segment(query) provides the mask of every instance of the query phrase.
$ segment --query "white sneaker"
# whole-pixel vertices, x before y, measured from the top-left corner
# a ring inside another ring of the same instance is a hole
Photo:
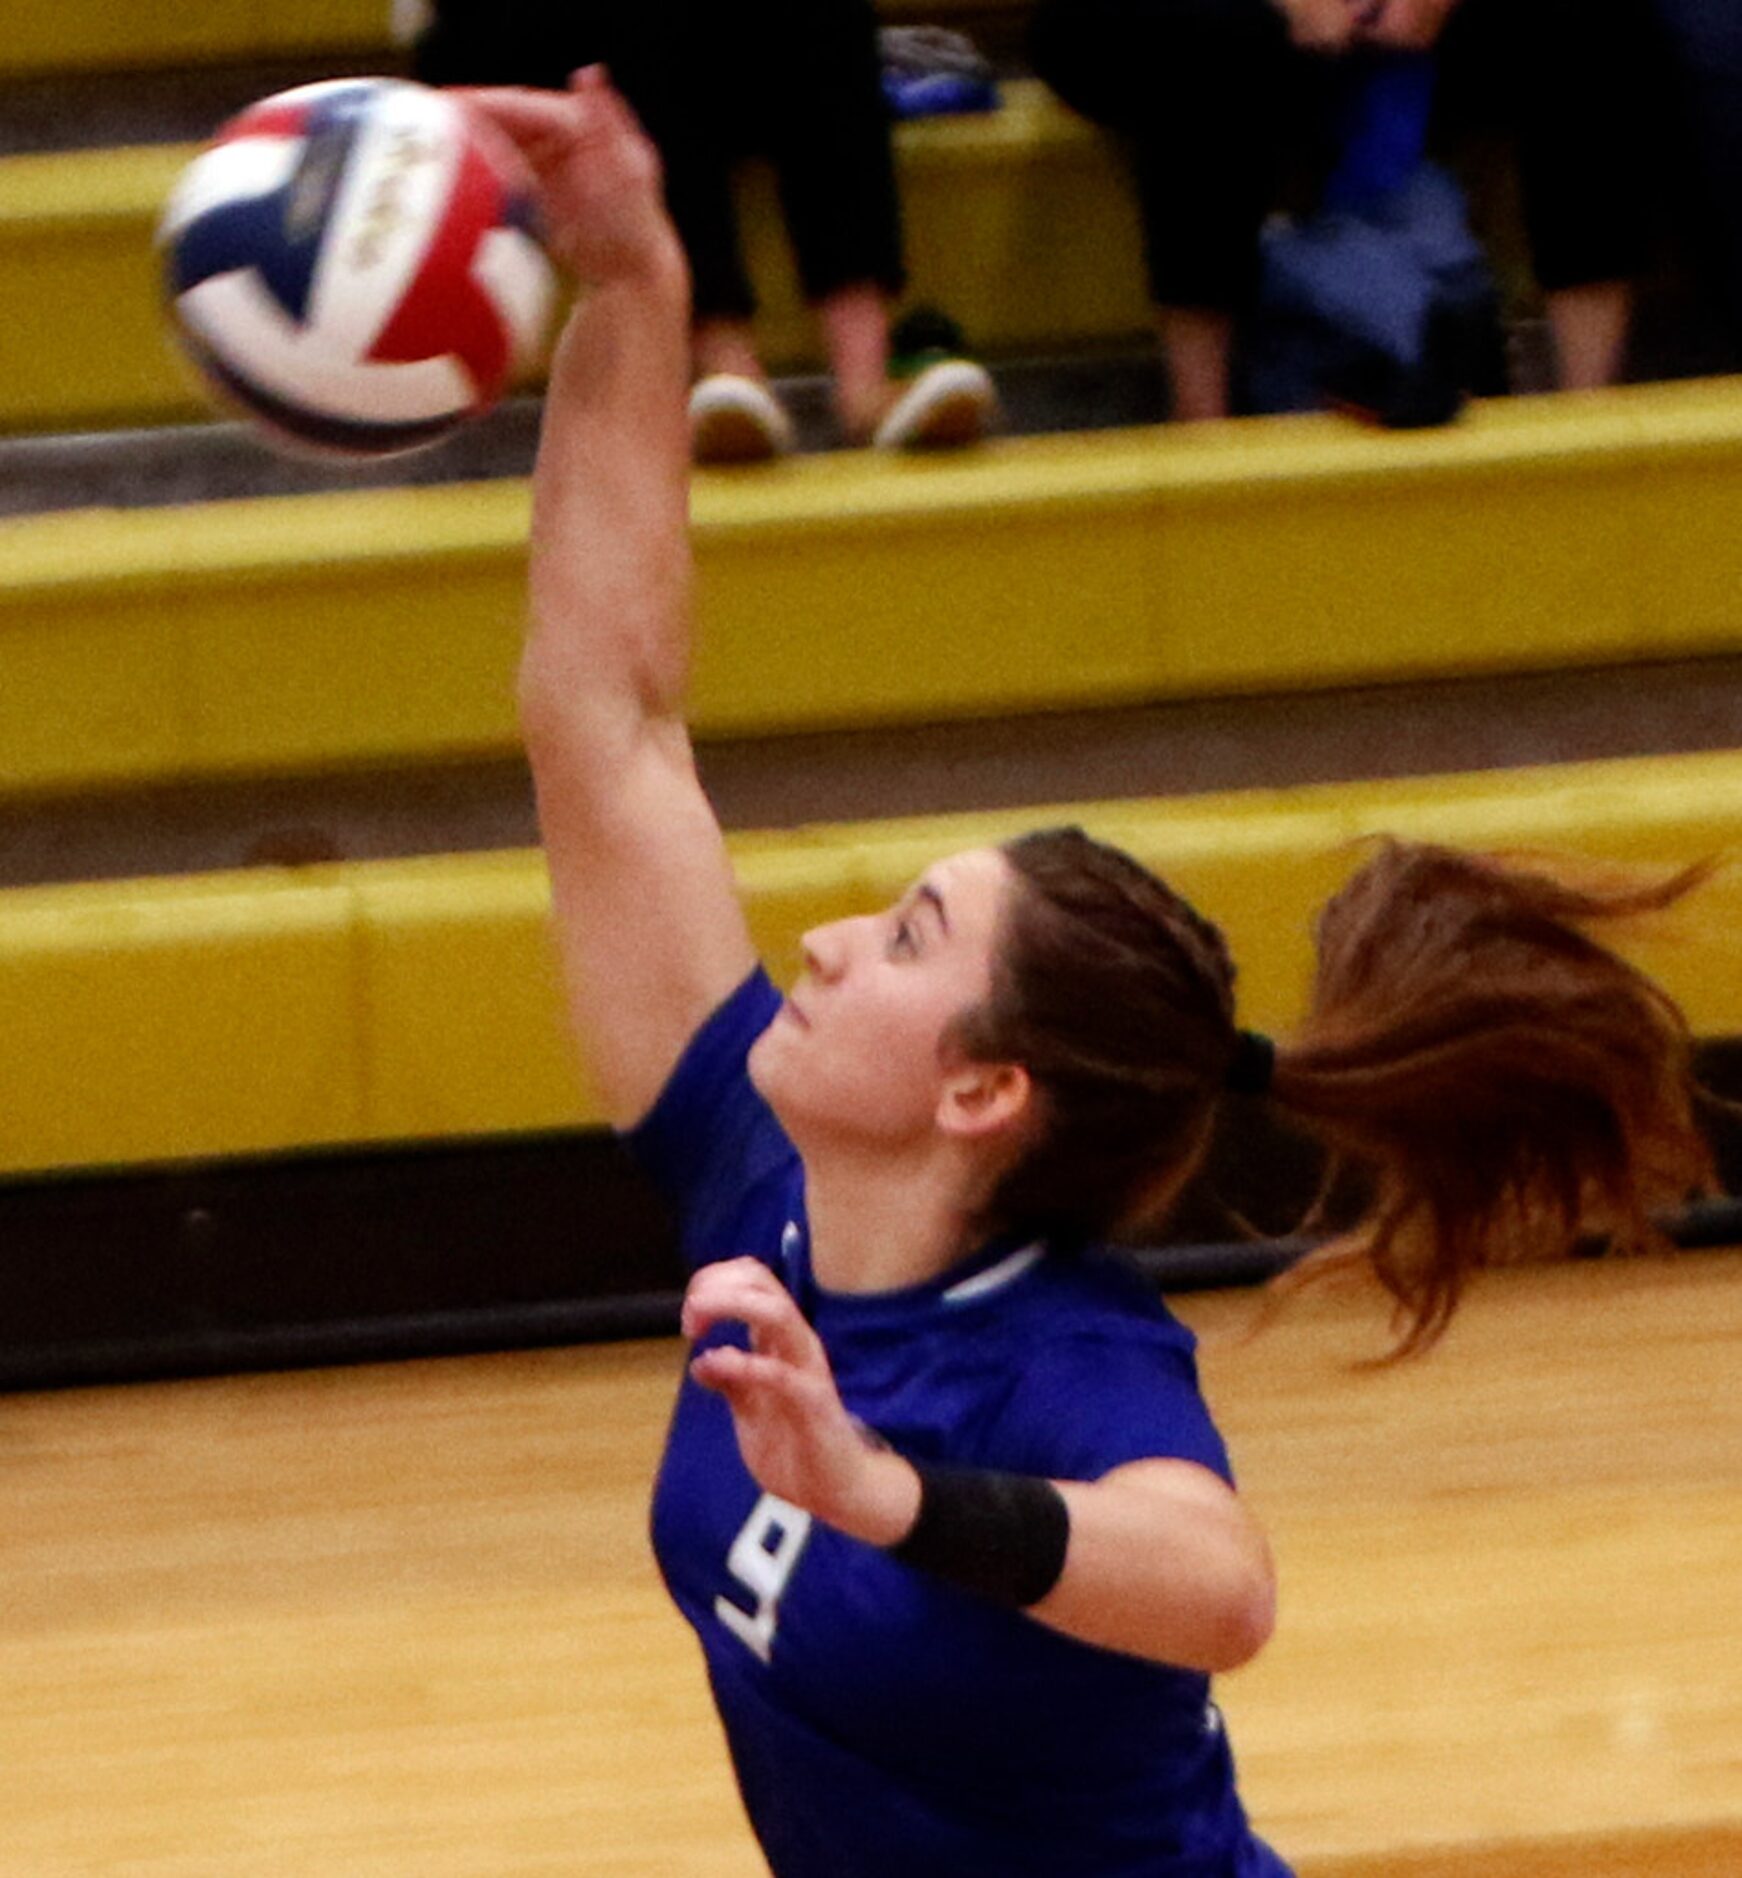
[[[720,464],[765,461],[792,451],[796,440],[788,413],[767,386],[750,377],[721,373],[702,378],[693,388],[689,399],[692,457],[697,463]]]
[[[881,422],[873,436],[875,446],[888,449],[963,446],[983,439],[997,411],[997,398],[992,379],[984,367],[969,359],[953,358],[936,361],[920,370]]]

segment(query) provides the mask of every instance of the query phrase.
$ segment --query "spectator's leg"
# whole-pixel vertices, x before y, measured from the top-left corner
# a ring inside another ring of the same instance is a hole
[[[1624,366],[1633,306],[1633,285],[1627,281],[1607,281],[1546,292],[1547,313],[1555,344],[1558,380],[1561,388],[1571,390],[1592,389],[1617,383]]]
[[[754,339],[754,294],[742,257],[733,181],[747,76],[757,54],[736,29],[735,11],[704,0],[598,0],[613,11],[614,75],[661,154],[666,201],[690,265],[692,281],[692,368],[697,381],[690,400],[692,449],[698,461],[720,463],[762,460],[793,447],[792,421],[769,386]]]
[[[695,319],[692,336],[693,368],[698,377],[722,373],[764,380],[766,373],[755,341],[753,323],[748,317],[699,316]]]
[[[892,399],[888,375],[890,307],[905,285],[901,223],[890,127],[876,46],[877,18],[870,0],[767,0],[751,10],[769,38],[758,128],[763,147],[773,162],[794,255],[807,298],[816,306],[830,360],[837,408],[846,434],[860,440],[869,436]]]
[[[691,269],[697,370],[730,371],[762,375],[753,337],[754,294],[742,259],[730,155],[696,128],[656,130],[649,124],[649,132],[661,149],[667,204]]]
[[[890,294],[878,284],[868,281],[845,285],[822,295],[816,303],[830,363],[836,404],[843,430],[850,439],[862,440],[872,434],[890,402]]]
[[[1155,314],[1167,364],[1171,391],[1171,414],[1177,422],[1195,422],[1225,417],[1231,409],[1231,375],[1235,323],[1232,315],[1194,307],[1159,306]]]
[[[1446,87],[1490,96],[1514,128],[1527,237],[1559,354],[1559,382],[1572,389],[1614,382],[1623,366],[1634,284],[1649,263],[1654,215],[1651,197],[1651,122],[1656,100],[1653,36],[1637,0],[1464,0],[1447,31],[1443,59]]]
[[[1292,48],[1281,13],[1267,0],[1041,0],[1033,21],[1030,46],[1036,70],[1074,109],[1125,138],[1131,152],[1142,220],[1148,280],[1167,357],[1177,416],[1197,418],[1226,414],[1234,320],[1256,286],[1257,233],[1301,119],[1301,101],[1316,63]]]
[[[751,337],[754,295],[743,264],[731,174],[737,154],[733,118],[740,75],[730,65],[740,48],[719,17],[725,9],[691,0],[605,0],[613,20],[607,64],[661,154],[667,204],[690,264],[696,323],[698,369],[760,374]]]

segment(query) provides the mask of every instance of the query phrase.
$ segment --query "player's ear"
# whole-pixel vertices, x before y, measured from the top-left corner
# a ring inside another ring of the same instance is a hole
[[[1034,1086],[1027,1070],[1018,1063],[961,1062],[946,1073],[938,1099],[935,1122],[942,1133],[962,1140],[985,1139],[1022,1127],[1032,1112],[1035,1096]]]

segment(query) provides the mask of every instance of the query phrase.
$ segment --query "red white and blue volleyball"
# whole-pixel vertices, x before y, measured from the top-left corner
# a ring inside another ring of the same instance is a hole
[[[425,447],[489,408],[537,354],[548,324],[555,276],[538,238],[535,196],[529,175],[509,141],[440,91],[406,81],[372,78],[311,84],[266,98],[229,121],[183,172],[164,212],[158,235],[175,327],[185,349],[219,396],[259,422],[271,439],[327,454],[374,457]]]

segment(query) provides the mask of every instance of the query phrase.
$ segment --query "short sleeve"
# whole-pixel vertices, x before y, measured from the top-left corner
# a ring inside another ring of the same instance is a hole
[[[790,1140],[751,1083],[747,1063],[749,1050],[780,1009],[781,996],[760,966],[699,1026],[649,1113],[621,1139],[675,1213],[687,1262],[693,1267],[711,1260],[743,1254],[766,1256],[776,1248],[800,1165]]]
[[[1170,1335],[1076,1332],[1049,1339],[1025,1359],[1020,1380],[1004,1404],[997,1421],[999,1465],[1058,1479],[1094,1480],[1117,1466],[1144,1459],[1178,1459],[1200,1464],[1231,1485],[1233,1477],[1227,1451],[1202,1395],[1190,1335],[1182,1330]]]

